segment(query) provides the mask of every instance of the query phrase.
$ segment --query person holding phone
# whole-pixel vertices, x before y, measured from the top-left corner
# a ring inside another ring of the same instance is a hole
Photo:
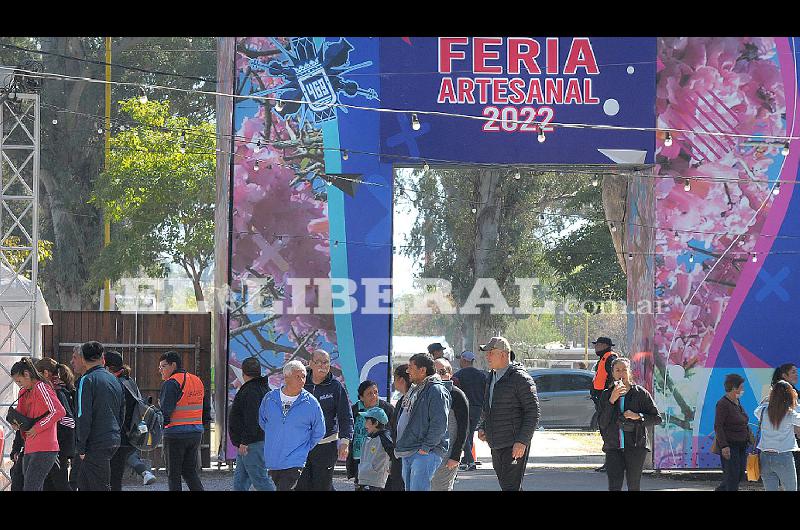
[[[598,420],[603,440],[603,450],[606,454],[606,462],[609,491],[622,491],[623,479],[627,481],[628,491],[639,491],[643,467],[647,452],[651,450],[651,443],[647,435],[647,428],[661,423],[661,418],[651,395],[647,390],[633,382],[628,359],[619,357],[612,364],[613,385],[602,392],[599,401],[599,413]]]

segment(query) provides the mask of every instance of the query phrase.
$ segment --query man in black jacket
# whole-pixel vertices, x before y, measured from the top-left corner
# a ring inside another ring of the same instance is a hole
[[[460,369],[452,376],[453,383],[463,391],[469,403],[469,427],[466,438],[460,469],[467,471],[474,470],[482,463],[475,460],[472,453],[473,449],[474,436],[481,414],[486,386],[487,373],[473,366],[476,355],[471,351],[463,351],[459,358]]]
[[[329,353],[321,349],[313,351],[304,389],[316,397],[322,409],[326,427],[325,437],[309,452],[306,464],[295,488],[298,491],[334,491],[333,482],[334,467],[337,460],[346,461],[349,450],[349,442],[354,430],[354,420],[345,388],[332,374]]]
[[[257,491],[275,491],[276,487],[267,472],[264,461],[264,451],[265,435],[259,424],[258,418],[259,408],[264,397],[270,390],[267,379],[261,375],[261,364],[255,357],[249,357],[242,362],[242,375],[244,382],[235,397],[229,412],[229,433],[231,442],[238,450],[234,478],[234,491],[249,491],[251,483]]]
[[[488,443],[491,449],[492,463],[503,491],[521,491],[533,434],[537,427],[540,416],[540,409],[534,381],[521,364],[516,362],[511,362],[513,355],[508,341],[502,337],[494,337],[485,345],[480,346],[481,351],[487,352],[487,364],[491,370],[484,400],[484,406],[478,428],[478,438]]]
[[[596,354],[599,358],[594,367],[595,375],[593,381],[593,386],[590,392],[590,397],[594,402],[596,410],[596,417],[599,417],[599,398],[604,389],[608,388],[613,381],[611,370],[611,366],[618,356],[611,349],[614,345],[610,338],[602,336],[592,343],[594,345]],[[598,472],[606,472],[606,462],[600,467],[594,470]]]
[[[450,393],[451,399],[451,404],[448,416],[448,431],[451,444],[448,455],[436,471],[431,480],[431,491],[452,491],[458,471],[459,462],[465,443],[470,422],[469,413],[469,402],[464,392],[452,383],[452,368],[447,359],[440,358],[435,360],[436,373],[441,377],[442,383]]]
[[[83,344],[78,352],[73,353],[73,364],[82,375],[76,393],[76,450],[79,460],[77,483],[77,489],[81,491],[110,491],[111,471],[110,462],[121,441],[121,431],[124,420],[125,408],[122,385],[115,376],[104,369],[103,346],[98,342],[92,341]]]

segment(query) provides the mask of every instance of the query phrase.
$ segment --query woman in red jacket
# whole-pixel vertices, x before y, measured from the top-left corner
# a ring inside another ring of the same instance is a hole
[[[12,366],[11,375],[15,382],[21,389],[19,394],[17,410],[24,416],[37,419],[33,426],[22,434],[24,445],[23,470],[25,491],[41,491],[46,478],[57,459],[59,450],[57,438],[57,423],[64,417],[65,412],[52,387],[36,369],[30,358],[24,358]],[[15,425],[15,431],[19,428]]]

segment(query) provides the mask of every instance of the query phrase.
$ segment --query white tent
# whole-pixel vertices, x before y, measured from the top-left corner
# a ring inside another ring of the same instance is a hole
[[[35,303],[33,287],[30,280],[16,273],[6,266],[0,264],[0,427],[5,435],[4,459],[0,457],[3,462],[1,469],[7,472],[9,464],[7,457],[10,452],[13,432],[4,422],[7,406],[16,399],[17,388],[9,374],[11,366],[23,357],[32,355],[38,358],[42,357],[41,336],[41,325],[52,325],[48,308],[39,288],[35,288]],[[5,479],[0,472],[0,490],[4,489]]]

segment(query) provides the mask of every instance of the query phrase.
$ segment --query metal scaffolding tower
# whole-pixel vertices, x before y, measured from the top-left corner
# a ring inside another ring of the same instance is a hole
[[[17,393],[10,372],[11,365],[22,357],[38,355],[40,338],[37,314],[37,297],[41,305],[41,295],[37,288],[39,235],[38,224],[40,137],[40,110],[38,93],[17,93],[18,86],[12,84],[0,92],[0,220],[0,427],[5,433],[4,458],[8,459],[13,431],[5,419],[8,407],[13,403]],[[11,480],[4,466],[0,466],[0,488]]]

